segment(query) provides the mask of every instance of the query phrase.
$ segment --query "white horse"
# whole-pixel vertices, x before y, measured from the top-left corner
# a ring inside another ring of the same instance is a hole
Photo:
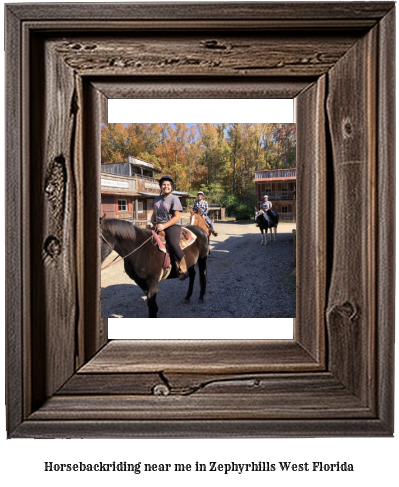
[[[267,245],[267,233],[270,228],[270,241],[276,241],[277,232],[277,228],[279,220],[278,214],[270,209],[267,212],[268,220],[265,218],[263,210],[257,211],[255,208],[255,221],[259,227],[261,232],[261,245]]]

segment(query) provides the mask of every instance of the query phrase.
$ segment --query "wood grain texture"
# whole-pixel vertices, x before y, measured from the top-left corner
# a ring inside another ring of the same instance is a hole
[[[117,372],[122,373],[153,372],[180,372],[204,374],[218,374],[237,372],[257,372],[279,370],[317,370],[320,366],[313,356],[297,343],[291,340],[164,340],[112,340],[89,362],[79,370],[83,373],[102,373]]]
[[[74,160],[73,153],[76,119],[76,93],[73,73],[68,66],[61,62],[57,54],[49,50],[45,63],[41,63],[43,48],[42,42],[39,38],[33,45],[33,55],[39,62],[32,75],[31,98],[32,115],[31,138],[31,159],[35,164],[35,171],[31,171],[31,195],[30,208],[32,230],[32,304],[32,379],[33,387],[32,404],[39,404],[48,397],[66,381],[75,369],[75,340],[77,313],[75,274],[76,273],[75,232],[76,193],[73,174]],[[59,80],[45,88],[42,82],[45,78]],[[57,107],[57,110],[44,110],[45,106]]]
[[[161,98],[172,99],[218,98],[223,97],[231,99],[241,99],[244,93],[247,98],[295,98],[310,85],[313,79],[305,78],[283,78],[273,79],[267,78],[235,79],[224,77],[214,79],[193,77],[192,78],[172,77],[165,79],[154,77],[129,76],[115,79],[92,77],[93,87],[107,99],[123,98],[134,99]]]
[[[84,354],[84,361],[86,361],[96,353],[108,340],[107,321],[101,319],[100,298],[99,294],[101,289],[100,272],[100,254],[99,243],[100,239],[99,218],[101,211],[100,194],[98,190],[100,186],[100,173],[101,149],[100,132],[103,102],[103,94],[93,89],[92,83],[85,83],[84,88],[84,94],[83,131],[85,135],[85,143],[83,156],[84,166],[84,175],[83,184],[85,189],[84,206],[84,230],[82,236],[82,243],[84,250],[84,340],[85,347]]]
[[[348,388],[368,402],[374,386],[375,376],[368,361],[370,350],[375,348],[375,299],[374,288],[376,268],[375,256],[376,206],[378,199],[376,191],[376,157],[375,152],[377,132],[376,119],[376,32],[374,28],[352,48],[329,72],[329,90],[327,109],[332,150],[334,215],[332,232],[333,244],[332,266],[327,315],[329,339],[336,344],[330,355],[330,367]]]
[[[261,3],[251,2],[242,3],[224,2],[223,4],[208,2],[206,3],[187,3],[184,9],[178,4],[169,3],[145,4],[132,3],[81,5],[67,4],[51,5],[39,4],[33,9],[27,4],[7,6],[9,10],[21,20],[71,20],[75,22],[83,19],[97,22],[104,20],[118,20],[123,21],[135,19],[154,21],[155,19],[185,22],[195,19],[206,21],[205,28],[211,20],[238,20],[248,25],[252,21],[256,21],[268,19],[282,23],[286,18],[305,28],[309,22],[325,20],[329,22],[339,21],[341,26],[345,21],[360,25],[370,26],[369,21],[375,23],[393,8],[393,2],[380,2],[373,4],[369,2],[358,2],[354,5],[349,2],[333,2],[317,4],[303,2],[300,7],[286,2]]]
[[[251,419],[234,421],[228,420],[222,420],[198,421],[193,414],[189,419],[167,420],[140,419],[136,420],[111,419],[106,421],[97,420],[69,420],[63,421],[59,419],[47,420],[25,421],[15,433],[15,438],[120,438],[245,438],[318,437],[378,437],[390,435],[389,429],[381,429],[381,422],[377,419],[360,419],[356,420],[343,418],[331,419],[326,418],[307,420],[303,418],[271,419],[255,420]]]
[[[297,308],[294,338],[315,357],[317,361],[324,364],[326,359],[325,348],[325,331],[324,320],[326,304],[327,269],[327,163],[325,125],[326,76],[322,76],[295,99],[297,131],[297,199],[299,203],[297,210],[297,243],[296,247],[297,271]],[[319,327],[306,326],[305,323],[318,323]],[[300,292],[304,288],[308,292]],[[309,132],[309,127],[315,128]]]
[[[100,437],[389,436],[393,434],[393,287],[394,155],[393,68],[394,4],[389,2],[301,4],[275,3],[191,4],[185,9],[173,4],[77,5],[7,5],[6,56],[10,68],[7,80],[7,112],[18,128],[7,131],[7,197],[16,207],[16,221],[7,220],[8,267],[7,324],[7,396],[8,433],[10,437]],[[100,125],[104,118],[104,101],[112,95],[124,97],[222,97],[230,98],[295,97],[298,117],[298,170],[302,203],[301,225],[316,222],[307,233],[302,226],[298,233],[298,310],[293,341],[189,342],[107,342],[106,320],[100,320],[98,248]],[[372,194],[372,203],[364,210],[365,197]]]
[[[5,48],[8,54],[5,65],[5,70],[9,75],[6,81],[6,90],[8,95],[5,101],[5,116],[10,126],[16,128],[8,136],[6,140],[5,152],[8,163],[7,170],[7,184],[5,190],[5,200],[13,211],[5,213],[7,233],[7,240],[5,260],[5,272],[7,277],[6,296],[6,347],[7,359],[6,363],[7,377],[6,383],[7,411],[7,422],[12,431],[20,424],[24,416],[24,388],[27,384],[24,379],[26,363],[20,362],[24,349],[24,325],[27,319],[26,308],[29,304],[24,299],[23,289],[25,289],[26,276],[24,265],[29,266],[27,257],[29,250],[29,239],[25,240],[29,228],[23,200],[21,198],[26,182],[23,161],[23,148],[20,143],[22,136],[22,120],[21,116],[23,100],[20,95],[21,91],[22,65],[12,62],[13,57],[18,58],[22,48],[22,37],[19,28],[19,21],[12,12],[6,10],[6,27]],[[29,274],[29,267],[25,270]],[[15,225],[16,220],[19,224]]]
[[[94,76],[120,75],[127,76],[143,76],[157,74],[157,76],[193,76],[197,75],[245,77],[267,76],[272,77],[290,77],[295,70],[295,76],[320,76],[333,66],[338,60],[356,41],[358,35],[350,33],[343,34],[338,38],[332,34],[327,33],[311,36],[305,34],[289,35],[258,34],[251,32],[236,32],[231,37],[227,34],[199,35],[194,31],[189,36],[170,33],[151,37],[146,33],[118,37],[115,43],[111,39],[106,44],[98,37],[75,38],[56,45],[56,50],[67,65],[83,74]]]
[[[377,183],[378,201],[377,212],[379,223],[378,239],[376,243],[376,269],[377,295],[376,299],[377,343],[375,353],[376,357],[385,356],[387,360],[382,362],[378,368],[377,375],[378,398],[376,406],[380,417],[387,425],[392,425],[394,420],[394,374],[389,364],[394,362],[395,330],[395,310],[393,304],[395,300],[395,287],[389,284],[395,282],[395,256],[396,252],[395,233],[395,210],[396,198],[392,196],[395,192],[396,157],[394,145],[390,143],[396,137],[395,102],[395,55],[395,11],[391,10],[384,18],[379,25],[379,34],[380,50],[377,81],[379,88],[377,103],[378,116],[377,151]]]

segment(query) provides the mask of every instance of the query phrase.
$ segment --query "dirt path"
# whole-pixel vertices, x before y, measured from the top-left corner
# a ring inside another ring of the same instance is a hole
[[[289,275],[294,271],[292,234],[295,224],[289,223],[279,223],[277,242],[268,242],[267,246],[260,246],[261,239],[260,232],[253,222],[217,222],[215,225],[219,235],[211,240],[211,255],[208,259],[208,271],[207,292],[204,304],[198,304],[199,286],[197,273],[193,296],[190,304],[182,304],[188,285],[188,280],[182,282],[176,279],[164,281],[160,283],[157,299],[159,310],[158,317],[191,318],[225,317],[238,318],[295,318],[296,295],[295,278]],[[143,292],[124,272],[122,262],[103,271],[101,277],[101,300],[102,318],[147,318],[146,299]],[[103,266],[115,257],[113,252],[104,262]]]

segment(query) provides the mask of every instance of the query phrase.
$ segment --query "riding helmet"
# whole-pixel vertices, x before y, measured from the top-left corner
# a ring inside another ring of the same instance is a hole
[[[198,191],[197,195],[198,195],[202,194],[204,197],[204,193],[202,191]]]
[[[159,185],[161,188],[163,181],[169,181],[171,183],[172,187],[174,187],[174,183],[173,179],[169,176],[167,175],[162,176],[159,180]]]
[[[264,195],[263,198],[264,200],[264,198],[268,198],[268,195]]]

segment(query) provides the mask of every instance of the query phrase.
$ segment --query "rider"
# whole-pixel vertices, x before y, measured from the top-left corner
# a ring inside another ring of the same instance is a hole
[[[263,214],[264,218],[269,222],[269,217],[267,213],[268,210],[272,208],[272,204],[268,199],[268,195],[264,195],[262,204],[261,205],[261,209],[262,209],[264,213]]]
[[[194,212],[198,211],[201,216],[204,216],[207,223],[210,227],[211,228],[214,235],[214,236],[218,236],[214,229],[213,224],[209,216],[208,217],[209,207],[208,203],[205,199],[204,194],[201,190],[197,193],[198,199],[194,202],[193,209]]]
[[[155,226],[155,230],[158,232],[164,231],[167,245],[170,253],[176,262],[176,267],[179,275],[179,279],[182,280],[188,277],[188,273],[184,253],[180,246],[181,222],[180,224],[181,213],[183,210],[181,203],[178,197],[172,193],[174,186],[173,179],[169,176],[165,175],[160,178],[159,183],[161,190],[161,194],[155,198],[152,206],[153,210],[151,221]]]

